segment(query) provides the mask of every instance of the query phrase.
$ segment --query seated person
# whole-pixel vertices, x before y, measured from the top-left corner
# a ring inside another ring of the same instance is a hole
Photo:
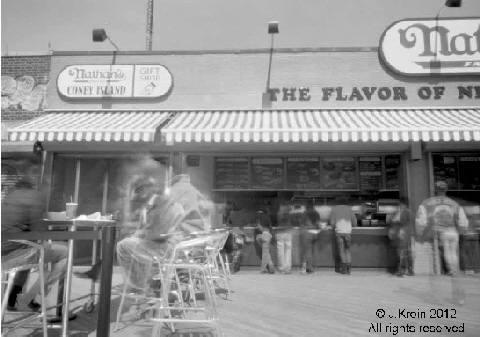
[[[45,209],[45,197],[40,190],[34,189],[32,183],[27,180],[21,180],[15,185],[15,190],[5,196],[1,209],[1,217],[2,221],[1,228],[2,233],[8,233],[24,231],[32,231],[41,230],[40,224],[43,217],[43,212]],[[16,274],[13,287],[8,299],[8,304],[7,309],[13,311],[26,309],[36,311],[40,309],[40,305],[35,301],[35,297],[40,294],[40,280],[37,280],[26,293],[20,296],[27,281],[30,270],[23,270]],[[52,268],[50,272],[46,274],[46,293],[48,293],[53,283],[63,276],[66,269],[68,248],[63,244],[55,242],[51,243],[43,242],[45,264],[52,263]],[[35,248],[18,242],[4,241],[1,245],[2,268],[9,269],[24,264],[36,264],[38,260]]]

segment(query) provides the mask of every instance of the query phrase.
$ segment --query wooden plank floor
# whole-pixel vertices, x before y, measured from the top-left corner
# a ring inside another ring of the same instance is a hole
[[[350,276],[340,275],[329,269],[316,270],[312,275],[302,275],[297,271],[290,275],[277,274],[271,275],[260,274],[257,268],[249,267],[234,275],[230,284],[233,293],[226,300],[218,296],[219,313],[224,337],[263,336],[346,336],[395,335],[395,329],[400,328],[396,336],[423,336],[427,335],[444,336],[459,334],[463,336],[480,336],[480,275],[463,276],[458,278],[459,285],[464,289],[467,299],[465,305],[461,306],[451,302],[452,290],[451,278],[446,276],[431,278],[427,276],[417,276],[409,278],[397,278],[379,270],[354,270]],[[71,336],[96,336],[96,310],[91,314],[85,313],[82,308],[84,300],[75,302],[78,318],[70,324]],[[136,321],[116,332],[112,332],[119,301],[118,295],[112,295],[111,336],[150,336],[152,331],[152,323],[144,320]],[[168,333],[167,329],[162,329],[162,336],[213,336],[206,327],[182,326],[175,334]],[[89,282],[75,277],[73,289],[74,298],[89,292]],[[456,313],[455,318],[430,318],[430,309],[449,309],[449,314]],[[398,311],[403,309],[416,313],[425,312],[426,318],[401,318]],[[20,329],[10,336],[41,336],[40,330]],[[114,272],[114,292],[118,292],[122,283],[120,271],[116,268]],[[419,332],[421,326],[432,326],[441,328],[441,333]],[[448,332],[445,327],[462,326],[465,332],[460,333]],[[380,319],[375,315],[378,309],[385,309],[386,316]],[[402,330],[408,323],[415,332],[406,332]],[[58,331],[50,331],[49,336],[59,336]],[[376,332],[370,328],[379,329],[377,323],[382,323],[381,330]]]

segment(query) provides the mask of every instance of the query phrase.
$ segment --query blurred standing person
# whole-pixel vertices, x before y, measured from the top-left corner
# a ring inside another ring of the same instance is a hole
[[[345,196],[341,196],[337,198],[337,205],[333,207],[329,220],[330,224],[335,230],[335,235],[338,252],[341,260],[341,274],[351,274],[351,254],[350,252],[352,227],[357,227],[357,222],[356,215],[348,205],[348,198]]]
[[[315,210],[311,210],[304,213],[303,218],[303,223],[300,229],[300,238],[301,260],[302,266],[305,265],[305,270],[302,269],[302,273],[309,274],[313,274],[313,250],[318,237],[318,230],[320,218],[319,214]]]
[[[233,272],[235,273],[241,270],[240,269],[240,268],[243,257],[243,249],[245,242],[245,234],[243,230],[244,227],[243,224],[238,227],[234,227],[232,230],[233,236]]]
[[[294,226],[299,224],[299,221],[295,221],[296,218],[300,219],[303,213],[301,209],[298,212],[294,207],[293,210],[289,213],[287,221],[284,224],[283,228],[276,229],[276,233],[275,238],[276,238],[277,254],[277,266],[281,273],[286,274],[286,275],[291,274],[292,260],[292,234]]]
[[[42,225],[43,214],[45,210],[45,196],[41,190],[35,189],[30,181],[23,179],[16,183],[15,189],[5,197],[1,209],[1,229],[2,233],[8,233],[24,231],[37,231],[42,230]],[[14,311],[28,307],[31,310],[36,311],[40,309],[40,305],[35,301],[35,297],[40,293],[40,280],[37,280],[23,296],[20,296],[27,281],[30,270],[25,270],[17,273],[14,280],[14,285],[8,299],[8,309]],[[50,272],[46,274],[46,294],[52,286],[59,278],[63,277],[66,270],[68,249],[65,244],[56,242],[50,243],[44,242],[44,260],[45,264],[52,263],[52,268]],[[6,241],[1,243],[2,268],[11,268],[23,264],[35,264],[37,260],[36,250],[30,247],[17,242]]]
[[[393,239],[395,243],[395,247],[397,252],[398,263],[397,268],[396,275],[400,277],[406,276],[414,276],[413,268],[412,243],[411,244],[414,224],[414,215],[408,207],[408,200],[405,196],[400,199],[399,210],[393,215],[391,227],[393,234]]]
[[[468,220],[463,209],[457,202],[446,196],[448,186],[444,181],[440,181],[435,184],[435,196],[424,200],[419,207],[416,217],[416,224],[417,230],[420,235],[426,236],[434,241],[433,264],[433,270],[436,275],[438,263],[437,259],[438,253],[435,242],[439,242],[443,249],[444,258],[449,275],[456,275],[459,270],[459,258],[458,254],[459,246],[459,230],[467,230],[468,226]]]
[[[257,218],[255,222],[254,235],[254,246],[255,252],[256,254],[259,259],[262,259],[262,245],[260,241],[259,239],[258,241],[259,236],[261,235],[263,230],[261,222],[261,220]]]
[[[262,274],[268,273],[271,274],[275,274],[273,263],[270,254],[270,250],[271,246],[272,236],[270,232],[270,228],[266,226],[262,226],[262,234],[258,235],[257,238],[258,242],[261,244],[262,250],[262,258],[260,270]]]

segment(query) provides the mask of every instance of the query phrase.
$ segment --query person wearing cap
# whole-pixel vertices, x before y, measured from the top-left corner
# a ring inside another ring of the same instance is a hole
[[[444,181],[440,181],[435,184],[435,196],[424,200],[418,209],[415,222],[418,234],[433,240],[438,239],[443,249],[443,255],[447,270],[449,275],[454,275],[458,273],[459,269],[459,258],[458,254],[459,246],[459,231],[468,229],[468,220],[463,208],[457,202],[446,196],[448,186]],[[434,263],[434,273],[436,268],[436,263]]]

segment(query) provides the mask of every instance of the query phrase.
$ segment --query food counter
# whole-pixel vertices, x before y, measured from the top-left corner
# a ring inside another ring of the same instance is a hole
[[[395,252],[390,243],[387,234],[387,229],[384,227],[357,227],[352,229],[352,241],[351,245],[352,263],[352,267],[379,268],[391,268],[395,266]],[[325,229],[320,232],[317,242],[314,248],[314,267],[335,267],[335,241],[333,229]],[[252,242],[247,241],[244,248],[244,256],[242,264],[246,266],[259,266],[261,261],[257,256]],[[292,228],[292,266],[299,267],[301,263],[300,258],[299,227]],[[245,227],[244,231],[249,238],[253,239],[254,227]],[[276,247],[273,243],[271,253],[272,259],[276,265]],[[275,233],[282,229],[278,227],[273,229],[272,234],[275,235]]]

